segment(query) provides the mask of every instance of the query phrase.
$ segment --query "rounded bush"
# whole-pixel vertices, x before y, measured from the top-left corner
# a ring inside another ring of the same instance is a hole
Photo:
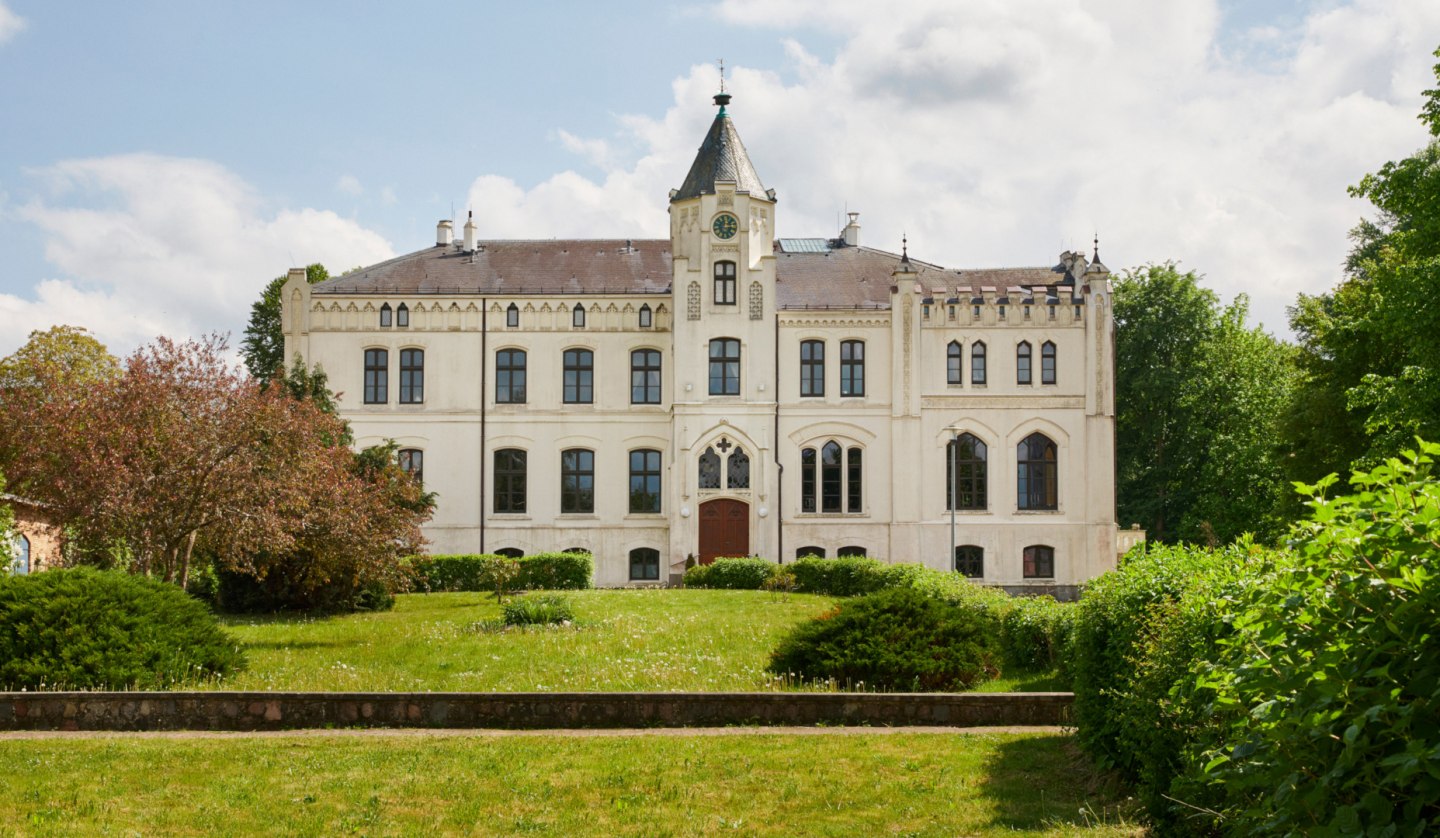
[[[686,587],[703,587],[721,589],[750,590],[762,590],[766,583],[777,571],[779,566],[767,560],[755,558],[717,558],[705,571],[694,572],[708,566],[699,565],[686,572],[685,581]]]
[[[772,654],[768,669],[773,673],[806,681],[832,681],[844,687],[890,691],[963,691],[998,676],[998,648],[991,621],[967,609],[911,589],[895,589],[845,601],[832,610],[793,629]]]
[[[235,673],[244,667],[244,657],[233,640],[223,631],[208,608],[174,585],[116,571],[77,568],[54,570],[26,576],[0,577],[0,689],[161,689]]]
[[[544,625],[574,622],[573,608],[567,599],[560,595],[548,594],[546,595],[531,595],[513,600],[505,604],[503,611],[505,624],[511,626]]]

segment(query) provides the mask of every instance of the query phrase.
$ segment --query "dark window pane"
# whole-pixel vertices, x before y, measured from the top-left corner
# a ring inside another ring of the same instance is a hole
[[[987,449],[985,444],[973,435],[967,433],[948,443],[946,454],[947,482],[946,487],[947,509],[972,510],[982,510],[987,508]],[[959,505],[953,501],[958,491]]]
[[[821,449],[821,478],[822,512],[841,512],[841,485],[842,481],[841,470],[842,449],[837,443],[830,441]]]
[[[713,448],[708,448],[699,458],[698,479],[698,489],[720,489],[720,458]]]
[[[506,313],[506,325],[510,328],[514,328],[519,326],[519,320],[520,312],[517,305],[513,303],[508,306]]]
[[[857,513],[862,512],[863,492],[863,472],[862,449],[851,447],[847,453],[846,508],[848,512]]]
[[[1055,444],[1041,433],[1035,433],[1026,438],[1017,446],[1017,508],[1024,510],[1054,510],[1058,508],[1058,487],[1057,450]]]
[[[738,395],[740,391],[740,342],[736,339],[721,338],[710,341],[709,386],[709,395]]]
[[[865,394],[864,341],[842,341],[841,346],[841,396],[861,396]]]
[[[969,578],[980,578],[984,576],[983,559],[983,548],[973,545],[964,545],[955,547],[954,570]]]
[[[593,403],[593,354],[590,350],[572,349],[563,352],[564,374],[564,383],[563,402],[573,404],[586,404]]]
[[[659,551],[652,548],[638,548],[630,551],[630,579],[638,581],[659,580]]]
[[[808,340],[801,342],[800,396],[824,396],[825,358],[825,342],[817,340]]]
[[[750,459],[743,449],[736,447],[728,457],[727,466],[727,487],[731,489],[748,489],[750,485],[749,479],[750,475]]]
[[[1040,545],[1025,547],[1023,554],[1023,578],[1054,578],[1054,551],[1052,547]]]
[[[947,348],[947,384],[962,384],[963,348],[958,342],[951,342]]]
[[[1042,384],[1056,384],[1056,348],[1054,343],[1046,341],[1042,346]]]
[[[802,512],[816,512],[816,471],[817,453],[815,448],[807,448],[802,450],[801,455]]]
[[[496,513],[524,513],[526,509],[526,451],[518,449],[500,449],[494,453],[494,509]]]
[[[594,453],[586,449],[569,449],[562,452],[561,489],[561,513],[594,513]]]
[[[423,451],[416,449],[402,449],[398,452],[397,459],[399,467],[414,478],[417,483],[423,483]]]
[[[385,303],[381,307],[379,311],[379,323],[380,327],[390,327],[392,324],[392,310],[389,304]]]
[[[865,548],[860,546],[847,546],[840,548],[837,552],[837,556],[842,558],[847,557],[865,557],[867,554]]]
[[[364,355],[364,404],[383,404],[388,402],[388,351],[383,349],[366,349]]]
[[[1027,342],[1021,342],[1017,348],[1016,362],[1017,368],[1017,384],[1026,385],[1031,384],[1031,345]]]
[[[496,402],[503,404],[522,404],[526,402],[526,352],[522,350],[501,350],[497,352],[496,367]]]
[[[661,509],[661,493],[660,451],[642,449],[630,452],[630,473],[629,512],[634,513],[659,513]]]
[[[400,355],[400,404],[418,404],[424,402],[424,351],[419,349],[402,349]]]
[[[631,383],[633,404],[659,404],[661,400],[661,353],[655,350],[637,350],[632,353],[632,378]]]
[[[971,384],[982,385],[986,383],[986,350],[984,342],[976,342],[971,349]]]

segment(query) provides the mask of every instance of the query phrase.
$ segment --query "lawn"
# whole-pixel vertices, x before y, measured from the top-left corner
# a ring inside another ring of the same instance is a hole
[[[1133,802],[1096,777],[1067,736],[1052,734],[918,734],[661,736],[655,734],[595,737],[460,735],[309,736],[167,739],[101,738],[0,742],[0,834],[269,834],[700,835],[731,833],[754,835],[1081,835],[1111,836],[1143,834]]]
[[[769,652],[792,625],[831,608],[833,598],[798,594],[783,597],[754,591],[646,589],[573,591],[566,594],[575,605],[576,625],[558,628],[498,629],[500,609],[491,595],[476,593],[417,594],[400,596],[394,611],[325,618],[298,617],[226,618],[227,627],[242,642],[249,660],[249,670],[211,688],[313,691],[747,691],[785,688],[764,670]],[[1017,675],[986,685],[986,691],[1065,689],[1051,673]]]

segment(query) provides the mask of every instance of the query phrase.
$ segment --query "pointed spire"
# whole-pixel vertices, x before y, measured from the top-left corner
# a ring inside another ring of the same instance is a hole
[[[672,194],[671,201],[685,200],[705,194],[714,194],[716,181],[735,181],[737,191],[747,192],[756,197],[765,196],[767,192],[753,166],[736,129],[725,108],[732,98],[730,94],[722,92],[714,96],[715,103],[720,109],[681,187]]]
[[[910,264],[910,261],[908,257],[908,234],[902,232],[902,256],[901,263],[908,268]]]
[[[1098,249],[1098,230],[1094,238],[1094,245],[1093,256],[1090,264],[1085,271],[1085,275],[1096,274],[1109,274],[1109,270],[1100,260]]]

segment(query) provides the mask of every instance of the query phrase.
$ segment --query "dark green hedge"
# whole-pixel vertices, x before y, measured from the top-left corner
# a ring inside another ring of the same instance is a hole
[[[465,554],[420,556],[410,559],[415,590],[422,592],[461,591],[494,591],[490,573],[497,563],[518,562],[520,569],[519,576],[509,586],[514,589],[540,590],[585,589],[592,587],[594,560],[588,553],[542,553],[515,559],[489,554]]]
[[[779,570],[779,566],[767,560],[755,558],[718,558],[710,565],[697,565],[686,570],[684,578],[684,587],[744,590],[761,590],[769,579]]]
[[[53,570],[24,576],[0,576],[0,689],[166,689],[243,670],[246,661],[236,642],[223,631],[207,607],[174,585],[117,571],[78,568]]]

